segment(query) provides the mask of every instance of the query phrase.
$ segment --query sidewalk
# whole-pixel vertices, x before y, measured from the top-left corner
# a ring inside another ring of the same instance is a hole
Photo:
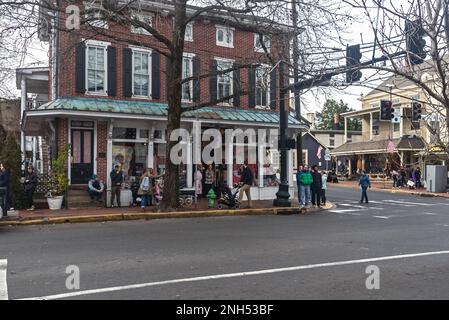
[[[242,209],[232,210],[225,207],[224,209],[208,208],[208,204],[207,199],[201,199],[198,203],[188,207],[183,207],[179,211],[171,212],[157,212],[158,206],[147,207],[144,213],[140,207],[104,208],[76,208],[65,210],[50,210],[20,211],[18,216],[0,219],[0,226],[9,225],[29,225],[52,224],[69,223],[92,222],[116,221],[127,220],[174,218],[205,217],[218,216],[251,215],[275,215],[298,214],[299,210],[296,199],[291,199],[292,207],[273,207],[273,200],[253,201],[253,207],[249,209],[245,209],[247,202],[243,201]],[[324,209],[320,209],[316,208],[308,209],[306,213],[311,213],[332,208],[333,204],[329,202]]]
[[[421,196],[426,197],[440,197],[449,198],[449,193],[429,193],[426,189],[422,188],[418,189],[409,189],[408,187],[398,188],[392,188],[392,181],[386,181],[385,183],[382,181],[371,181],[372,188],[369,190],[374,191],[405,194]],[[334,187],[343,187],[348,188],[359,189],[358,181],[340,181],[337,183],[328,183],[328,186]]]

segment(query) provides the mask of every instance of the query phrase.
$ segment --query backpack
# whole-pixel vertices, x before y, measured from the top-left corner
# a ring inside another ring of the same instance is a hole
[[[313,179],[312,175],[308,172],[307,172],[300,174],[300,183],[303,185],[311,185],[313,183]]]
[[[141,188],[143,191],[147,191],[150,190],[150,181],[149,177],[145,176],[147,177],[144,177],[141,184]]]

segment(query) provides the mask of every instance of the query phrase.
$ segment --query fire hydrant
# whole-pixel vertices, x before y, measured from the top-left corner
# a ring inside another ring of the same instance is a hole
[[[215,204],[215,200],[216,196],[214,190],[211,188],[207,195],[208,201],[209,199],[208,203],[208,207],[210,208],[214,208]]]

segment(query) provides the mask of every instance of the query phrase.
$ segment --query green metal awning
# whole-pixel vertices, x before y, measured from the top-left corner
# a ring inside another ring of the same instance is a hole
[[[140,115],[146,117],[159,117],[162,119],[167,117],[167,105],[160,103],[140,101],[117,100],[97,98],[63,97],[47,103],[35,109],[26,111],[25,118],[40,115],[58,114],[58,111],[79,114],[79,113],[86,114],[94,113],[107,114],[117,114],[118,117],[128,115]],[[256,124],[272,124],[275,126],[279,124],[279,112],[259,110],[247,110],[239,108],[229,107],[205,107],[198,110],[183,113],[183,119],[194,119],[224,122],[228,121],[235,122],[242,122]],[[288,121],[290,126],[294,128],[307,127],[307,123],[299,121],[290,114]]]

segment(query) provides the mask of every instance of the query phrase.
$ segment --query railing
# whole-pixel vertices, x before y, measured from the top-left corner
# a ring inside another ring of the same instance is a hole
[[[29,99],[26,102],[26,109],[29,110],[38,108],[42,105],[48,102],[48,101],[37,100]]]

